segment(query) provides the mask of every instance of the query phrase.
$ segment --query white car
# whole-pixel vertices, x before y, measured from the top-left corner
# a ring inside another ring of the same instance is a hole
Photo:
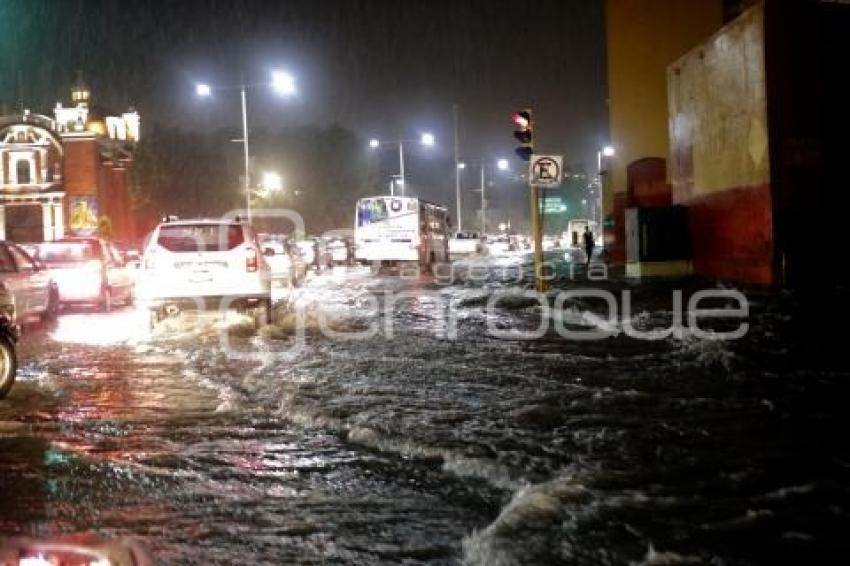
[[[146,244],[140,269],[137,274],[137,299],[141,307],[150,309],[152,326],[167,314],[174,314],[186,309],[253,310],[257,326],[269,322],[271,311],[271,284],[270,269],[262,254],[255,233],[249,225],[238,220],[165,220],[155,228]]]
[[[298,248],[289,241],[268,239],[261,242],[263,254],[270,268],[273,287],[291,287],[300,285],[306,277],[307,267]]]
[[[464,256],[473,255],[480,252],[482,248],[481,240],[477,232],[457,232],[448,242],[448,252],[451,259],[456,259]]]
[[[58,288],[60,305],[85,303],[97,305],[103,311],[109,312],[115,303],[131,304],[133,302],[134,280],[131,272],[117,248],[109,242],[95,237],[69,238],[39,244],[36,257],[48,269]]]
[[[21,321],[33,316],[38,316],[44,319],[54,318],[58,311],[59,299],[57,288],[50,273],[39,262],[35,260],[21,248],[12,242],[0,241],[0,282],[14,297],[17,319]]]
[[[498,236],[496,237],[489,237],[487,241],[487,251],[490,256],[503,256],[507,255],[512,251],[511,247],[511,243],[508,236]]]

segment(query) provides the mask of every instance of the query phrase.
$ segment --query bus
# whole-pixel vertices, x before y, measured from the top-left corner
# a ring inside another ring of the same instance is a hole
[[[355,243],[357,260],[381,267],[398,265],[404,263],[416,263],[423,268],[429,268],[435,263],[448,261],[449,218],[447,208],[415,198],[386,196],[360,198],[356,205],[355,224]]]

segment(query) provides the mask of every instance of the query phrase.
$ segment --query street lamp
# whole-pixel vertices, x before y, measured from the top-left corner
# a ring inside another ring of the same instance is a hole
[[[603,157],[613,157],[616,152],[615,148],[611,145],[606,145],[597,151],[597,170],[598,200],[594,218],[601,225],[603,205],[603,189],[602,176],[603,172],[602,165],[602,161]]]
[[[294,77],[282,71],[276,71],[271,74],[271,80],[263,83],[241,84],[237,86],[216,87],[215,90],[240,90],[243,134],[242,138],[244,158],[244,188],[246,203],[247,219],[250,224],[252,220],[252,215],[250,195],[250,169],[249,146],[249,137],[247,123],[247,102],[246,91],[251,88],[271,86],[277,93],[283,96],[293,95],[296,91]],[[197,83],[195,90],[197,95],[201,97],[210,97],[214,88],[204,83]]]
[[[376,138],[371,138],[369,144],[370,148],[375,149],[379,148],[383,144],[397,144],[399,156],[399,173],[396,184],[401,187],[402,193],[402,198],[404,195],[405,188],[404,143],[414,143],[410,140],[404,140],[400,139],[393,142],[382,141]],[[435,138],[433,134],[429,133],[423,133],[420,138],[419,142],[426,147],[432,147],[435,143]],[[394,184],[391,184],[391,196],[394,196]]]
[[[281,176],[275,172],[271,171],[267,171],[263,173],[262,181],[262,185],[265,190],[270,192],[274,192],[282,190],[283,186],[283,181]]]
[[[287,73],[282,71],[276,71],[272,73],[272,79],[271,86],[278,94],[286,96],[295,94],[296,90],[295,85],[295,81],[293,77]]]
[[[487,164],[486,160],[477,164],[480,171],[479,183],[480,181],[480,188],[476,190],[481,191],[481,206],[480,210],[481,218],[481,236],[483,237],[486,233],[486,189],[485,172]],[[498,170],[503,171],[509,170],[509,160],[501,158],[495,161],[496,167]],[[463,162],[458,162],[458,169],[465,169],[467,164]]]

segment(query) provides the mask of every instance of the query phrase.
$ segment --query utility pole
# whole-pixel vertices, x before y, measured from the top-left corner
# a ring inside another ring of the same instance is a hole
[[[486,237],[486,204],[485,195],[486,191],[485,170],[485,163],[482,159],[480,170],[480,181],[481,203],[481,208],[480,212],[481,216],[481,237]]]
[[[249,224],[252,222],[251,198],[250,191],[250,167],[247,116],[246,88],[243,82],[241,89],[241,104],[243,132],[244,164],[244,187],[246,202],[247,220]]]
[[[461,206],[461,192],[459,150],[459,137],[458,132],[459,128],[458,123],[458,105],[454,103],[453,108],[454,132],[454,161],[456,193],[456,210],[457,232],[462,232]]]
[[[399,164],[400,172],[399,183],[401,186],[401,196],[404,197],[405,195],[405,175],[404,164],[403,141],[399,139]]]

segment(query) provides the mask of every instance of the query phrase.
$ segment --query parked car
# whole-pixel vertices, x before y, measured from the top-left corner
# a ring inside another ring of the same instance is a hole
[[[513,251],[509,237],[504,235],[498,236],[490,236],[487,240],[487,250],[489,255],[494,256],[502,256],[507,254],[511,251]]]
[[[351,238],[343,237],[333,237],[326,240],[325,245],[327,265],[352,265],[354,261],[354,243]]]
[[[51,274],[40,262],[33,258],[20,247],[12,242],[0,241],[0,281],[14,297],[16,318],[20,323],[35,315],[43,319],[53,319],[59,310],[59,298],[57,286]]]
[[[15,305],[14,296],[2,282],[0,282],[0,399],[4,398],[14,384],[16,376],[17,362],[15,345],[19,336],[18,327],[15,320]]]
[[[271,286],[270,268],[260,250],[260,245],[252,228],[239,220],[206,219],[178,220],[169,219],[160,223],[153,231],[144,250],[142,267],[137,274],[137,296],[141,306],[149,310],[152,326],[163,317],[187,309],[227,308],[243,311],[253,310],[257,326],[269,322],[271,310]]]
[[[483,248],[480,236],[477,232],[467,232],[458,232],[448,241],[448,250],[450,259],[455,259],[481,252]]]
[[[37,259],[48,268],[58,287],[59,303],[64,306],[75,304],[95,304],[104,312],[109,312],[116,303],[132,304],[134,296],[134,278],[123,257],[112,243],[98,237],[81,237],[79,238],[67,238],[50,242],[45,242],[39,245]]]
[[[260,243],[266,261],[269,265],[273,287],[289,287],[301,285],[306,276],[307,266],[298,247],[289,239],[265,239]]]
[[[306,265],[310,266],[315,263],[316,253],[316,242],[310,238],[306,240],[297,240],[296,245]]]

